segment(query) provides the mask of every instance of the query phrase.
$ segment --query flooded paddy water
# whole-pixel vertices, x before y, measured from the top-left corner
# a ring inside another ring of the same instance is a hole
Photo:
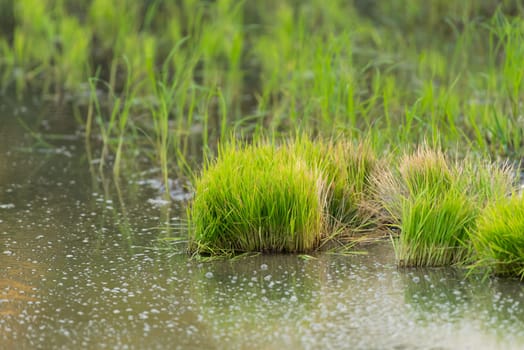
[[[358,254],[343,256],[324,253],[307,259],[296,255],[261,255],[228,261],[202,262],[190,259],[182,247],[170,249],[158,241],[158,237],[184,235],[177,227],[185,212],[185,201],[174,201],[169,211],[163,204],[152,174],[138,174],[118,184],[101,176],[86,157],[82,137],[76,134],[74,125],[64,126],[62,120],[52,121],[56,111],[8,108],[0,103],[0,174],[0,349],[271,349],[292,348],[319,349],[518,349],[524,347],[524,287],[518,280],[482,279],[455,269],[396,269],[391,243],[387,242],[358,248]],[[54,137],[46,146],[30,135],[19,120],[42,123]],[[49,112],[49,118],[37,116]]]

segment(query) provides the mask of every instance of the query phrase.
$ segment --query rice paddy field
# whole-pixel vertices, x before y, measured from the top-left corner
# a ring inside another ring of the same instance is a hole
[[[524,4],[517,0],[282,1],[181,0],[0,0],[0,349],[237,349],[324,348],[343,349],[520,349],[524,347],[524,202],[521,191],[521,162],[524,156]]]

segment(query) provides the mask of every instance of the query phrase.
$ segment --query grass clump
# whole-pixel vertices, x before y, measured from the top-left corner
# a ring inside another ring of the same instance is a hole
[[[269,144],[237,145],[235,143],[220,147],[217,159],[206,167],[195,183],[196,194],[189,213],[191,241],[190,250],[201,253],[220,254],[251,251],[274,252],[305,252],[316,248],[325,230],[325,210],[326,202],[325,189],[326,183],[321,171],[308,165],[301,157],[293,154],[286,147],[277,148]]]
[[[519,279],[524,279],[524,198],[520,195],[514,195],[510,198],[507,198],[496,201],[489,205],[484,209],[479,217],[476,229],[472,233],[472,240],[478,260],[475,266],[485,268],[490,272],[496,275],[521,278]]]
[[[398,176],[390,174],[379,180],[381,187],[381,198],[392,217],[393,224],[400,230],[399,238],[394,243],[398,266],[446,266],[465,262],[471,255],[471,246],[468,232],[474,230],[479,213],[488,201],[504,196],[511,187],[511,177],[508,167],[498,168],[482,162],[475,162],[472,157],[467,157],[460,162],[452,161],[441,152],[422,146],[412,155],[404,156],[399,167]]]
[[[335,234],[353,235],[357,231],[368,228],[375,228],[378,220],[375,216],[376,212],[371,202],[373,182],[372,178],[379,166],[379,161],[372,149],[366,141],[354,142],[346,140],[336,141],[332,140],[328,141],[319,140],[315,142],[302,138],[288,145],[291,151],[300,155],[307,161],[309,165],[321,169],[328,185],[326,189],[327,203],[327,211],[329,231]]]
[[[467,235],[467,229],[473,225],[476,215],[476,209],[467,196],[459,190],[454,188],[442,193],[433,188],[428,188],[423,192],[402,202],[401,233],[398,241],[395,245],[395,251],[399,266],[443,266],[463,262],[468,255],[468,249],[465,243]]]
[[[463,261],[468,249],[464,244],[467,236],[467,230],[474,222],[476,214],[476,209],[469,199],[462,186],[457,170],[450,163],[443,153],[425,148],[420,148],[412,155],[405,156],[400,165],[400,180],[404,190],[399,199],[400,213],[400,236],[395,245],[395,252],[399,266],[440,266],[453,264]]]
[[[345,141],[332,144],[330,144],[326,150],[328,161],[328,174],[332,178],[329,196],[329,212],[333,222],[334,227],[344,227],[351,230],[355,230],[373,227],[374,217],[375,212],[372,208],[371,201],[371,178],[378,165],[378,161],[373,151],[367,144],[363,143],[355,144]]]
[[[326,243],[336,241],[343,244],[366,232],[370,232],[377,227],[377,210],[372,210],[371,199],[372,174],[376,171],[378,161],[371,147],[364,143],[358,143],[317,140],[313,141],[306,137],[298,137],[279,146],[258,141],[250,145],[240,145],[233,143],[220,147],[217,159],[205,167],[201,176],[195,180],[196,195],[189,212],[192,251],[203,253],[218,254],[251,251],[274,252],[304,252],[323,247]]]

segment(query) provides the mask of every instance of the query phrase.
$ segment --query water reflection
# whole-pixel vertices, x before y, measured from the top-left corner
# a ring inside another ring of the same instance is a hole
[[[240,347],[246,347],[261,344],[273,348],[283,345],[282,340],[290,347],[301,343],[292,330],[302,320],[302,316],[312,310],[320,302],[322,283],[328,271],[321,265],[298,259],[294,256],[259,256],[244,258],[234,262],[219,262],[198,264],[192,272],[191,294],[195,296],[203,320],[214,330],[212,336],[218,344],[223,342]]]
[[[449,269],[420,269],[407,272],[403,277],[405,285],[405,302],[415,311],[429,323],[434,322],[436,317],[440,317],[450,322],[460,321],[474,314],[474,319],[496,316],[502,319],[513,319],[519,323],[518,328],[522,328],[524,324],[524,310],[521,306],[520,298],[524,297],[524,286],[516,280],[486,279],[478,275],[466,275],[465,271]],[[476,309],[482,312],[476,313],[471,311]]]
[[[32,303],[38,300],[37,288],[28,283],[36,276],[40,276],[39,271],[41,268],[38,263],[28,262],[18,262],[15,257],[11,256],[10,251],[4,251],[0,258],[0,266],[6,268],[0,277],[0,316],[15,316],[19,314],[24,304],[29,302]]]
[[[82,155],[82,141],[63,138],[56,145],[70,151],[74,156],[68,157],[55,153],[51,155],[21,151],[29,140],[20,137],[18,126],[14,123],[0,125],[0,142],[5,148],[0,149],[0,204],[10,204],[0,208],[0,348],[173,349],[279,349],[283,348],[386,349],[466,349],[521,348],[524,344],[524,289],[519,281],[466,277],[462,271],[453,269],[399,270],[394,266],[394,257],[390,242],[364,247],[368,254],[341,256],[322,254],[306,260],[294,255],[258,255],[230,261],[199,262],[191,259],[182,251],[160,249],[158,238],[183,234],[177,225],[185,212],[184,201],[158,206],[159,188],[146,185],[154,181],[151,174],[133,174],[121,184],[92,166]],[[4,142],[6,134],[17,135],[16,148]]]
[[[472,277],[467,278],[464,272],[450,268],[439,268],[435,269],[416,269],[418,270],[405,269],[406,273],[402,275],[402,279],[405,285],[405,302],[411,309],[415,311],[419,320],[429,323],[434,322],[435,317],[439,317],[446,322],[456,322],[460,320],[464,317],[464,311],[472,306],[472,295],[479,292],[478,288],[479,280]]]

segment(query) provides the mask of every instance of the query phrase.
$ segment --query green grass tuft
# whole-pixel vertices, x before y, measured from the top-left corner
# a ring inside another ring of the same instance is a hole
[[[373,180],[373,175],[377,169],[379,162],[372,148],[365,142],[354,143],[346,140],[336,141],[327,141],[319,140],[313,142],[305,138],[301,138],[287,145],[291,151],[303,157],[309,165],[321,169],[325,176],[327,184],[328,220],[330,231],[350,234],[365,227],[374,228],[376,210],[371,203]]]
[[[230,144],[220,148],[217,159],[206,167],[195,183],[196,194],[189,213],[191,238],[191,250],[202,253],[219,254],[252,251],[275,252],[305,252],[316,248],[325,230],[325,180],[320,170],[308,166],[302,158],[291,153],[286,147],[278,148],[268,144],[240,145]]]
[[[473,225],[477,214],[476,207],[466,195],[457,188],[450,189],[442,193],[430,186],[424,191],[402,201],[401,232],[399,239],[395,244],[395,252],[399,266],[440,266],[451,265],[462,262],[468,257],[468,248],[464,243],[467,237],[467,229]]]
[[[382,202],[391,215],[392,221],[400,232],[399,238],[394,243],[398,266],[444,266],[466,262],[471,256],[471,245],[468,232],[474,230],[479,213],[487,203],[508,194],[512,186],[511,168],[507,166],[499,167],[485,162],[477,161],[472,157],[467,157],[460,161],[452,161],[442,153],[423,146],[411,155],[403,156],[397,176],[392,173],[386,174],[378,180]]]
[[[474,266],[489,269],[487,270],[495,275],[517,277],[524,280],[524,198],[520,194],[494,202],[486,207],[482,212],[478,220],[476,230],[471,232],[471,237],[477,256],[478,261]]]
[[[229,144],[220,148],[217,159],[206,167],[195,183],[196,195],[189,212],[192,241],[190,249],[197,252],[225,255],[244,251],[303,252],[315,249],[335,240],[340,243],[353,239],[363,231],[370,232],[377,227],[377,212],[371,204],[372,173],[376,170],[378,161],[372,149],[364,143],[353,144],[346,141],[339,142],[318,140],[314,142],[303,136],[278,146],[260,141],[249,145]]]

